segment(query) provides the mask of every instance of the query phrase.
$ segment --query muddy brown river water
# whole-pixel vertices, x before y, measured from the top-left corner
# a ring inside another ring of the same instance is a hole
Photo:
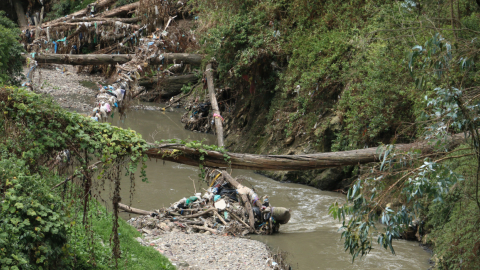
[[[323,191],[303,185],[290,183],[281,183],[249,171],[235,170],[232,175],[241,176],[254,185],[259,195],[268,194],[270,202],[274,205],[290,208],[292,212],[292,216],[288,224],[281,226],[279,234],[268,236],[251,236],[256,239],[265,243],[275,250],[279,249],[288,253],[287,259],[295,269],[429,269],[428,261],[431,255],[415,242],[399,240],[394,243],[396,255],[382,249],[375,249],[366,257],[356,261],[352,264],[350,255],[344,252],[339,231],[340,223],[332,219],[328,214],[328,208],[334,201],[344,201],[344,196],[338,193]],[[132,207],[150,210],[168,206],[173,202],[193,194],[194,190],[192,179],[196,181],[196,187],[199,191],[197,177],[199,168],[158,160],[149,160],[147,171],[149,183],[136,182],[135,193],[132,203]],[[128,113],[127,119],[121,121],[116,117],[111,121],[114,125],[125,128],[130,128],[138,132],[148,141],[176,138],[187,140],[205,140],[205,144],[216,144],[214,135],[193,132],[185,130],[180,122],[182,110],[173,112],[145,111],[133,111]],[[128,198],[129,179],[124,179],[122,194],[123,198]],[[124,213],[123,217],[127,219],[128,215]],[[124,199],[123,203],[129,203]]]

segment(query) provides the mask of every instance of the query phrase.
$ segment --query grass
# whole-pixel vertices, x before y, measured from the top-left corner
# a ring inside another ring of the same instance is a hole
[[[89,88],[93,90],[97,90],[98,87],[97,87],[96,83],[93,82],[88,80],[82,80],[78,82],[83,86],[87,88]]]
[[[118,265],[120,269],[138,270],[161,269],[175,269],[168,259],[152,247],[142,246],[135,238],[142,236],[137,230],[122,219],[119,219],[119,230],[120,246],[122,253],[121,257],[118,261]],[[111,257],[111,253],[110,238],[112,230],[112,214],[107,212],[106,208],[95,202],[91,202],[90,213],[93,217],[91,219],[91,228],[94,233],[94,238],[102,243],[100,248],[97,247],[95,252],[98,257],[96,261],[98,269],[111,269],[113,263],[108,259],[101,259],[107,257]],[[79,219],[78,226],[83,227]]]

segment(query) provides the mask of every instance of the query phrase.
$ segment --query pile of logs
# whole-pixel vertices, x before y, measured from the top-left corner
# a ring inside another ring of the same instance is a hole
[[[286,224],[290,218],[290,210],[282,207],[274,207],[269,204],[268,197],[264,196],[262,202],[254,190],[242,185],[225,171],[212,170],[207,173],[206,179],[210,182],[210,186],[203,195],[198,193],[188,198],[184,198],[174,203],[170,207],[157,210],[151,212],[133,208],[122,204],[118,205],[124,211],[142,215],[129,221],[131,225],[143,230],[149,230],[157,228],[163,230],[170,230],[173,225],[186,232],[209,232],[213,234],[226,234],[236,236],[252,233],[257,234],[272,234],[279,231],[280,224]]]
[[[158,100],[159,97],[167,99],[180,93],[183,86],[197,82],[199,77],[192,73],[192,67],[198,67],[203,59],[201,55],[178,53],[183,51],[192,44],[197,42],[192,31],[188,32],[173,25],[176,17],[188,13],[188,6],[181,1],[147,0],[142,0],[138,2],[91,15],[88,10],[82,10],[73,14],[42,24],[42,20],[32,28],[23,30],[23,39],[29,53],[25,58],[32,58],[26,61],[34,67],[38,64],[63,64],[80,65],[90,72],[97,68],[103,71],[113,87],[125,90],[125,98],[118,110],[122,116],[132,105],[131,101],[140,95],[149,101]],[[114,1],[104,0],[96,3],[97,10],[111,6]],[[81,54],[86,46],[90,50],[95,49],[92,54]],[[137,15],[131,18],[132,12]],[[175,65],[169,67],[170,62]]]

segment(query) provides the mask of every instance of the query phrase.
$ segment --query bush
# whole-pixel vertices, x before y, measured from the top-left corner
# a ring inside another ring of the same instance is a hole
[[[447,164],[457,173],[465,175],[465,181],[458,183],[455,187],[451,189],[445,200],[433,203],[426,208],[427,216],[426,229],[428,233],[425,237],[425,241],[434,246],[437,269],[478,269],[480,266],[480,241],[478,237],[480,230],[480,218],[479,209],[475,198],[476,180],[476,170],[472,169],[476,167],[476,159],[471,156],[466,156],[458,159],[454,159]],[[471,150],[462,150],[450,155],[467,155],[471,153]],[[468,144],[457,147],[457,150],[468,148]]]
[[[21,54],[24,50],[19,42],[20,40],[20,31],[17,27],[17,25],[6,17],[4,11],[0,11],[0,36],[1,34],[0,43],[0,84],[18,84],[21,77],[22,71],[22,63]]]
[[[52,11],[47,14],[45,18],[45,21],[53,20],[54,19],[68,15],[86,8],[87,6],[88,5],[95,2],[95,0],[81,0],[83,1],[75,0],[61,0],[54,4],[52,8]]]
[[[40,268],[52,269],[59,266],[64,255],[67,238],[68,228],[62,208],[64,205],[60,198],[51,193],[46,184],[46,180],[42,178],[37,174],[30,175],[24,161],[14,158],[0,159],[0,184],[4,197],[0,214],[0,264],[5,267],[25,269]]]

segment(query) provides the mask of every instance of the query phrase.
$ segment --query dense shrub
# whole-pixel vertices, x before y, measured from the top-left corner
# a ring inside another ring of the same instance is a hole
[[[19,42],[20,38],[20,31],[15,23],[8,19],[5,15],[5,11],[0,11],[0,36],[1,34],[0,43],[0,84],[17,84],[21,76],[22,68],[22,64],[21,53],[23,52],[23,48]]]
[[[46,179],[37,174],[30,174],[23,161],[15,158],[7,158],[3,156],[0,160],[0,186],[3,195],[2,208],[0,214],[0,264],[4,267],[27,269],[35,269],[39,268],[52,269],[59,267],[62,263],[60,259],[65,258],[68,229],[65,214],[62,209],[64,205],[60,198],[49,190]]]

